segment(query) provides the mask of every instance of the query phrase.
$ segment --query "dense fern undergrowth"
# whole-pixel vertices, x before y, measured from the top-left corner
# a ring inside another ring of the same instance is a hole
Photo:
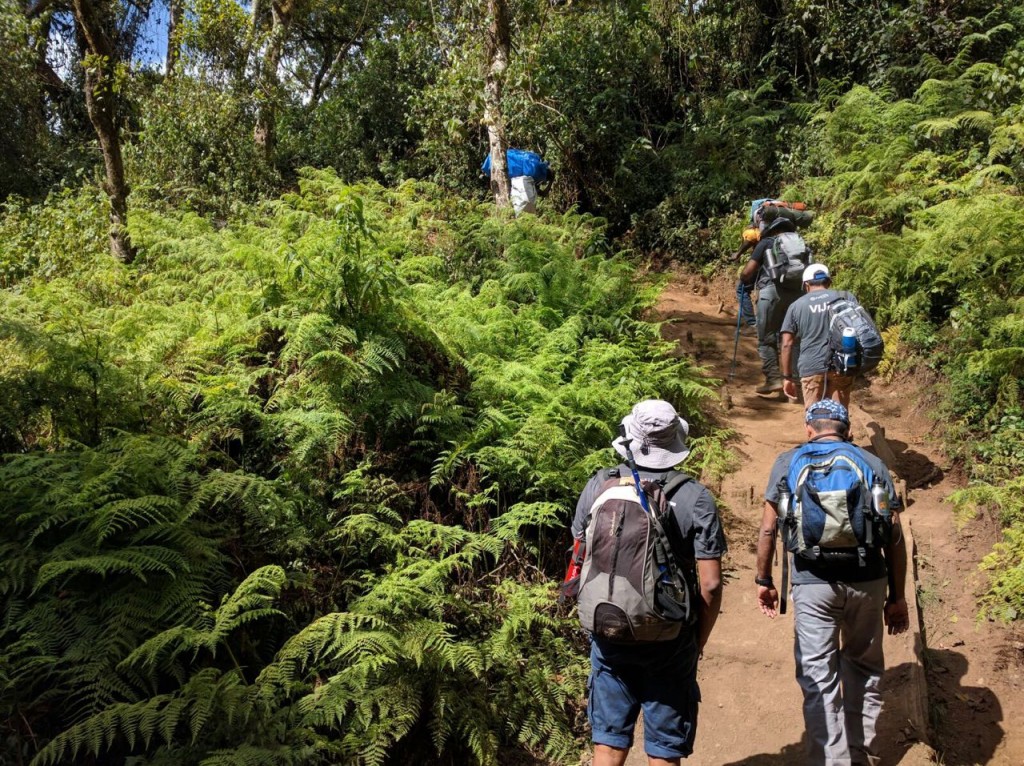
[[[112,762],[159,764],[486,763],[577,758],[586,660],[572,622],[557,610],[553,582],[564,561],[572,502],[591,471],[611,459],[612,426],[636,399],[656,395],[670,399],[699,425],[701,401],[712,394],[702,371],[671,355],[656,326],[641,319],[657,292],[624,258],[610,252],[599,220],[573,214],[511,221],[423,184],[346,187],[330,172],[306,171],[295,193],[245,211],[222,228],[189,214],[138,211],[131,221],[141,260],[127,269],[104,253],[102,209],[94,193],[66,194],[46,207],[7,211],[1,248],[6,288],[0,295],[0,445],[7,456],[0,468],[2,643],[0,674],[5,725],[0,760],[40,764]]]
[[[266,178],[244,182],[249,153],[208,175],[226,186],[194,209],[217,211],[215,221],[177,208],[193,201],[157,170],[166,160],[194,171],[192,155],[143,141],[130,154],[155,176],[136,178],[129,226],[140,257],[128,268],[107,253],[105,194],[69,179],[44,202],[7,201],[0,216],[0,646],[1,762],[29,764],[358,764],[571,762],[579,759],[586,663],[582,638],[556,606],[553,583],[563,566],[573,497],[592,470],[610,460],[611,427],[637,398],[667,397],[696,424],[694,468],[716,469],[723,451],[700,412],[712,390],[703,372],[675,356],[645,316],[658,291],[609,240],[602,219],[553,210],[515,220],[425,183],[344,185],[331,171],[301,171],[295,191],[270,201]],[[984,512],[1005,524],[1005,536],[982,565],[991,577],[981,614],[1008,621],[1024,616],[1024,195],[1024,11],[998,3],[988,18],[945,19],[936,41],[903,51],[889,38],[928,10],[891,10],[893,19],[862,47],[878,70],[865,80],[833,62],[807,81],[760,70],[704,92],[699,70],[747,69],[729,41],[772,64],[759,42],[789,53],[788,37],[762,34],[731,12],[675,18],[685,52],[719,38],[716,56],[687,67],[686,111],[667,142],[637,139],[628,120],[619,129],[635,160],[589,157],[617,179],[596,194],[609,210],[629,199],[630,242],[702,266],[736,245],[740,219],[719,214],[741,197],[778,193],[810,203],[819,214],[807,238],[838,279],[875,311],[888,339],[882,376],[927,373],[946,443],[970,480],[952,499],[964,523]],[[631,65],[662,60],[582,37],[582,51],[621,54]],[[604,134],[580,116],[581,156]],[[253,127],[228,119],[221,127],[248,146]],[[621,66],[584,67],[581,83],[600,68],[619,85]],[[590,113],[605,116],[609,84],[604,83]],[[577,47],[544,47],[578,66]],[[622,102],[662,88],[621,87]],[[837,21],[828,39],[846,43],[850,29]],[[450,97],[437,111],[454,124]],[[564,178],[586,176],[563,160]],[[733,22],[751,38],[725,33]]]
[[[821,212],[807,237],[821,259],[837,268],[838,282],[874,308],[887,336],[887,358],[882,374],[893,377],[924,369],[933,380],[937,419],[950,453],[966,470],[970,484],[951,498],[964,524],[981,512],[991,514],[1006,526],[1005,536],[981,565],[991,579],[980,614],[1009,621],[1024,617],[1024,393],[1024,195],[1024,44],[1017,25],[980,23],[961,41],[959,54],[947,64],[926,56],[918,71],[921,83],[914,96],[902,99],[883,89],[825,87],[826,94],[808,113],[804,164],[785,193],[809,201]]]

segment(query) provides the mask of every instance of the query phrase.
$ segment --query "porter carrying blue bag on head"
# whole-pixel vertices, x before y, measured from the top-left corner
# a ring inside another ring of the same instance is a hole
[[[550,167],[536,152],[511,148],[506,151],[506,159],[508,176],[512,178],[524,176],[533,178],[535,182],[543,184],[548,178]],[[486,175],[490,175],[491,167],[491,157],[488,153],[481,167],[481,171]]]

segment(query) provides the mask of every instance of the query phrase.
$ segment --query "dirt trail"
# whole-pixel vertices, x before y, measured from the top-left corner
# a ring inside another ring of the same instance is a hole
[[[934,764],[1024,764],[1024,737],[1005,723],[1024,720],[1023,669],[1024,643],[1004,629],[975,623],[973,602],[977,564],[994,540],[994,528],[971,538],[956,534],[950,507],[942,501],[957,486],[938,452],[928,443],[929,420],[920,413],[920,393],[907,384],[885,385],[876,379],[852,393],[855,442],[869,448],[868,420],[880,422],[896,455],[896,469],[912,488],[907,514],[916,542],[923,610],[921,630],[899,637],[886,636],[887,673],[883,680],[884,706],[879,724],[883,764]],[[736,446],[742,465],[716,488],[725,515],[730,545],[723,610],[699,671],[703,697],[695,755],[685,762],[699,766],[786,766],[803,763],[801,696],[794,677],[791,614],[769,620],[757,611],[754,585],[754,545],[768,469],[778,453],[801,442],[803,407],[783,400],[764,400],[751,392],[761,378],[754,335],[741,335],[735,381],[722,387],[723,420],[737,432]],[[711,284],[679,275],[665,290],[658,307],[667,337],[679,343],[679,353],[693,356],[726,382],[732,357],[736,314],[731,282],[721,280]],[[930,697],[914,698],[914,689],[924,690],[921,656],[926,659]],[[640,745],[630,754],[629,766],[647,763]],[[929,714],[935,727],[932,736],[926,730]]]

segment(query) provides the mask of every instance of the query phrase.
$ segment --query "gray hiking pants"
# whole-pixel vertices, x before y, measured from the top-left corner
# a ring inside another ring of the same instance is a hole
[[[793,584],[792,599],[795,611],[795,647],[797,680],[804,694],[803,712],[809,743],[807,764],[814,766],[864,766],[878,762],[874,745],[876,724],[881,708],[880,680],[884,669],[882,616],[888,583],[882,578],[862,583],[811,583]]]
[[[781,379],[779,356],[779,333],[788,307],[800,297],[800,293],[780,289],[773,283],[769,283],[758,289],[757,308],[758,354],[762,362],[762,370],[767,381],[777,381]],[[794,367],[793,374],[797,376],[796,367],[796,360],[799,354],[799,347],[794,345],[793,353]]]

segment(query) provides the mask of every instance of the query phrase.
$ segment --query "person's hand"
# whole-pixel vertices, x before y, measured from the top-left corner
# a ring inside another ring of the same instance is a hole
[[[908,606],[905,598],[902,597],[886,603],[883,614],[884,621],[890,635],[898,635],[906,632],[909,628],[909,617]]]
[[[783,392],[789,399],[796,399],[798,395],[796,385],[796,381],[789,379],[785,379],[783,382]]]
[[[775,587],[771,586],[758,586],[757,602],[761,612],[770,618],[774,619],[777,613],[778,597],[778,593]]]

